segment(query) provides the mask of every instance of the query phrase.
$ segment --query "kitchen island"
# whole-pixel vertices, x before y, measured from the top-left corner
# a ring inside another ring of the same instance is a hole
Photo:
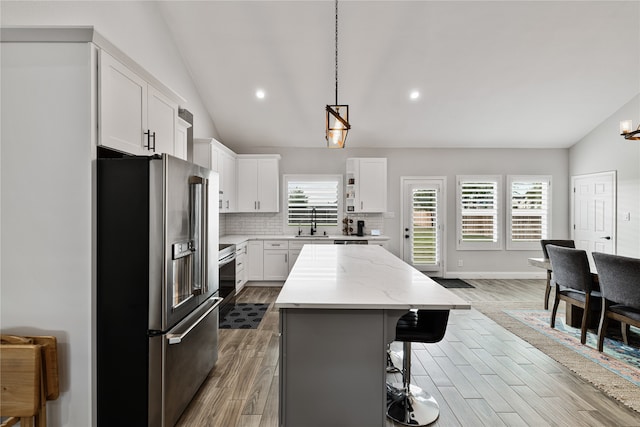
[[[281,340],[280,345],[280,426],[384,426],[386,399],[386,345],[394,340],[397,320],[410,309],[468,309],[471,305],[379,246],[359,245],[305,245],[275,304],[280,311]]]

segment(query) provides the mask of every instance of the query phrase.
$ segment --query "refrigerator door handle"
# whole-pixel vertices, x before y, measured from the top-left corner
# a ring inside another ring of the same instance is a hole
[[[209,217],[209,179],[203,177],[202,196],[202,209],[201,246],[202,250],[200,255],[202,260],[201,262],[202,272],[201,293],[209,293],[208,279],[208,266],[209,260],[208,255],[209,249],[209,227],[208,223]]]
[[[208,212],[207,208],[208,198],[208,179],[198,176],[190,176],[189,183],[192,187],[191,191],[192,197],[191,211],[190,215],[191,219],[191,238],[195,243],[196,261],[193,265],[194,273],[194,279],[191,291],[193,295],[199,295],[207,291],[208,287],[206,283],[207,279],[207,235],[208,233],[206,220]]]
[[[179,334],[167,334],[166,337],[170,345],[179,344],[185,339],[192,330],[200,323],[214,310],[220,305],[224,298],[218,297],[212,297],[207,301],[215,301],[214,305],[210,307],[210,308],[188,327],[185,331]]]

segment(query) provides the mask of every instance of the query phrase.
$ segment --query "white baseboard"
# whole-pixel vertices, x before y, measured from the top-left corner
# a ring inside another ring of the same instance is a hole
[[[546,279],[546,272],[485,272],[461,272],[454,271],[450,272],[445,272],[445,278],[474,279]]]

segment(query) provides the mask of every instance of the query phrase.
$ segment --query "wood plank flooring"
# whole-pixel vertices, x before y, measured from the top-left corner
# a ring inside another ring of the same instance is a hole
[[[440,404],[441,414],[433,426],[640,426],[640,414],[624,407],[524,341],[499,326],[478,311],[472,310],[452,311],[446,337],[438,344],[413,343],[412,381],[432,394]],[[271,307],[256,330],[220,330],[219,361],[177,424],[181,427],[203,426],[218,427],[261,427],[278,425],[278,312]],[[476,287],[472,289],[452,289],[455,293],[472,302],[481,302],[530,305],[537,303],[542,307],[544,280],[468,280]],[[279,287],[249,287],[238,296],[238,302],[274,302],[279,292]],[[397,425],[388,420],[387,427]]]

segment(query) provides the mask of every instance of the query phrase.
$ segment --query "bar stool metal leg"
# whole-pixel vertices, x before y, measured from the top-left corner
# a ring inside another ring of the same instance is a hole
[[[432,423],[439,417],[439,406],[434,398],[419,387],[410,383],[411,373],[411,342],[407,341],[404,344],[403,373],[403,383],[395,383],[390,387],[388,387],[388,395],[387,416],[396,422],[404,425],[417,426],[424,426]]]
[[[394,351],[389,344],[387,347],[387,358],[386,373],[400,373],[398,366],[402,366],[402,361],[403,359],[402,352]]]

